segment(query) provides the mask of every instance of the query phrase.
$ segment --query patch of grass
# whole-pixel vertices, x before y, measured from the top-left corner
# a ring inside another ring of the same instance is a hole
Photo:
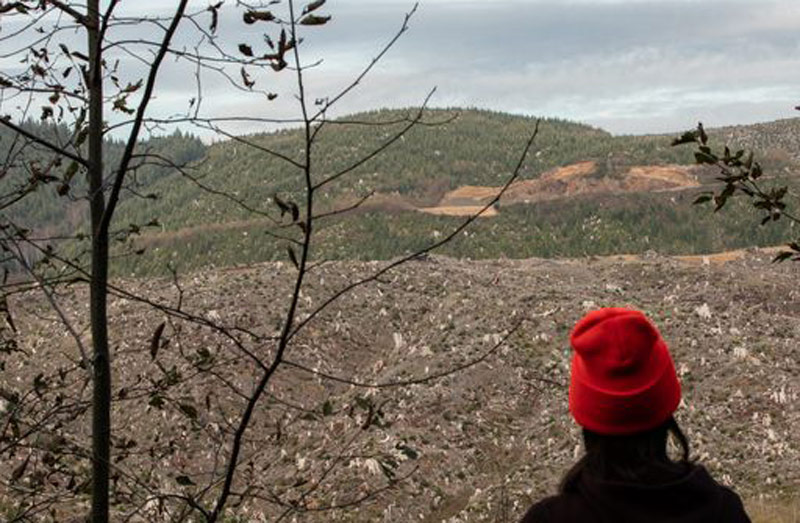
[[[745,505],[748,513],[754,523],[800,523],[800,499],[796,498],[773,500],[749,500]]]

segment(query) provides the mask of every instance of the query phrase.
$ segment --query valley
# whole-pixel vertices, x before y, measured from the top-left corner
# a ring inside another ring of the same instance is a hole
[[[297,521],[356,521],[491,522],[516,520],[530,503],[554,491],[561,475],[580,453],[579,434],[565,407],[570,355],[565,342],[572,324],[590,308],[629,305],[649,313],[672,348],[685,393],[678,415],[691,440],[693,453],[715,476],[741,493],[756,522],[791,521],[800,482],[798,425],[800,306],[793,263],[769,263],[794,231],[785,220],[762,227],[748,201],[734,199],[722,213],[691,204],[700,190],[718,187],[715,169],[694,166],[689,150],[669,147],[669,136],[614,137],[598,129],[562,121],[544,121],[541,139],[524,169],[499,200],[447,245],[346,294],[308,324],[289,346],[284,364],[263,398],[244,443],[246,466],[239,480],[254,496],[234,509],[244,521],[274,520],[289,504],[304,500]],[[251,356],[270,357],[295,272],[285,248],[298,228],[283,220],[275,202],[301,202],[298,181],[273,161],[231,141],[206,146],[187,135],[175,135],[146,146],[184,159],[180,171],[163,165],[142,167],[119,208],[109,318],[114,358],[115,467],[115,511],[156,515],[157,506],[135,507],[142,488],[200,500],[222,473],[221,460],[258,373]],[[300,297],[298,319],[303,322],[322,301],[401,256],[430,246],[497,197],[520,139],[533,123],[529,118],[465,110],[445,127],[430,126],[317,194],[320,213],[310,254],[313,266]],[[89,400],[74,343],[89,343],[86,286],[78,279],[59,291],[57,316],[37,286],[7,296],[14,329],[1,362],[10,379],[0,389],[2,411],[34,383],[26,404],[35,419],[42,407],[74,399],[75,406],[51,413],[60,459],[45,489],[72,482],[67,471],[81,470],[88,454]],[[773,132],[775,146],[764,152],[765,182],[797,187],[798,163],[791,149],[800,119],[738,129],[711,130],[713,140],[760,145]],[[47,186],[11,215],[41,234],[84,230],[80,181],[66,207]],[[323,135],[320,174],[340,171],[390,135],[345,131]],[[297,145],[297,134],[283,132],[246,138],[287,154]],[[85,486],[76,483],[58,510],[66,522],[85,505]],[[25,454],[3,454],[7,470],[21,470]],[[83,240],[66,240],[60,245],[79,259]],[[49,453],[32,467],[53,466]],[[0,494],[0,509],[14,503]],[[65,330],[61,318],[70,318],[73,330]],[[362,118],[386,118],[380,111]]]

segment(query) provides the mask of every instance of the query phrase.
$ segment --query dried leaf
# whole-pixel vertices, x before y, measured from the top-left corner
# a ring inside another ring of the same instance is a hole
[[[704,194],[699,196],[694,200],[693,204],[697,205],[705,203],[709,201],[713,198],[713,194]]]
[[[696,131],[687,131],[680,137],[674,139],[671,143],[672,146],[675,146],[684,144],[697,142],[697,136]]]
[[[299,270],[299,263],[297,259],[296,255],[292,247],[291,246],[287,246],[287,251],[290,259],[295,268]]]
[[[278,47],[278,51],[281,56],[282,56],[286,49],[287,38],[287,34],[285,30],[286,29],[282,29],[279,38]]]
[[[273,200],[278,207],[280,208],[281,212],[281,217],[283,217],[286,212],[289,212],[290,208],[289,204],[288,204],[281,199],[277,193],[273,195]]]
[[[419,452],[411,447],[403,444],[400,444],[395,447],[403,454],[410,459],[415,460],[419,458]]]
[[[252,80],[246,71],[244,67],[242,67],[241,70],[241,75],[243,82],[246,87],[251,88],[255,85],[255,81]]]
[[[27,12],[27,7],[23,3],[19,2],[12,2],[7,4],[0,4],[0,14],[3,14],[13,10],[17,10],[19,12]]]
[[[69,165],[63,177],[63,181],[68,184],[73,178],[78,171],[80,165],[76,161],[72,161]]]
[[[26,458],[23,463],[13,470],[10,477],[10,483],[14,483],[20,480],[24,474],[30,461],[32,454],[28,454]]]
[[[316,0],[306,5],[303,11],[303,15],[311,12],[323,6],[326,2],[326,0]]]
[[[247,25],[253,24],[258,21],[262,21],[269,22],[275,20],[275,16],[269,11],[263,11],[249,10],[243,14],[243,20]]]
[[[275,61],[274,61],[270,64],[273,70],[277,72],[281,71],[282,70],[288,65],[286,61],[282,58],[279,58]]]
[[[143,83],[143,79],[139,79],[135,84],[129,83],[127,85],[124,89],[121,90],[122,93],[131,93],[135,92],[142,87]]]
[[[151,339],[150,346],[150,350],[151,360],[155,360],[159,349],[161,345],[161,339],[165,326],[165,322],[162,322],[155,330]]]
[[[300,20],[299,24],[309,26],[317,26],[326,24],[331,18],[331,16],[321,16],[310,14]]]
[[[702,123],[698,123],[697,133],[701,143],[704,145],[706,145],[708,141],[708,137],[705,131]]]
[[[133,114],[135,111],[127,106],[127,98],[123,96],[116,99],[114,101],[112,109],[123,112],[127,114]]]
[[[772,263],[780,263],[792,257],[795,253],[788,251],[783,251],[785,252],[780,252],[772,261]]]
[[[717,158],[712,154],[707,153],[702,151],[699,151],[694,153],[696,164],[708,164],[712,165],[717,162]]]
[[[198,411],[193,405],[186,403],[179,404],[179,409],[188,417],[193,420],[197,420],[198,416]]]
[[[175,479],[178,484],[182,486],[191,486],[196,484],[186,475],[180,475],[182,476],[177,476]]]
[[[218,25],[218,9],[222,6],[223,2],[221,1],[216,4],[210,5],[207,9],[211,14],[212,19],[210,24],[209,29],[212,34],[216,32]]]

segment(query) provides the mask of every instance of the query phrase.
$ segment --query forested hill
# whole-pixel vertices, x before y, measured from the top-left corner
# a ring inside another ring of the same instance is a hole
[[[780,227],[755,227],[756,219],[741,206],[715,216],[690,204],[697,186],[713,182],[712,174],[692,168],[692,149],[670,147],[671,136],[615,137],[600,129],[562,120],[544,119],[534,148],[521,174],[521,182],[512,187],[493,216],[482,218],[464,235],[441,251],[454,256],[485,257],[572,256],[653,250],[670,253],[690,253],[780,243],[787,232]],[[317,202],[324,211],[342,207],[371,194],[362,209],[318,222],[315,258],[385,259],[425,245],[461,222],[463,211],[485,202],[508,177],[536,123],[534,118],[486,111],[453,109],[427,111],[423,121],[377,156],[319,191]],[[300,171],[265,150],[300,160],[303,143],[299,129],[245,136],[205,146],[198,139],[179,133],[142,143],[139,149],[184,166],[181,171],[152,160],[140,167],[116,215],[118,228],[158,221],[158,229],[148,229],[136,242],[136,250],[146,249],[142,256],[120,257],[116,269],[129,275],[163,272],[167,262],[186,268],[243,264],[285,257],[285,245],[264,234],[268,222],[261,213],[276,213],[273,195],[299,200]],[[318,180],[344,169],[374,151],[404,127],[415,111],[381,110],[351,116],[325,124],[314,147],[314,170]],[[711,131],[712,140],[754,146],[768,173],[784,177],[794,174],[800,144],[800,119]],[[13,218],[30,224],[30,228],[52,231],[85,227],[80,181],[75,182],[68,198],[57,197],[57,182],[41,188],[36,197],[7,211]],[[4,178],[5,187],[25,180],[25,172]],[[109,156],[119,155],[119,144],[107,143]],[[11,138],[6,131],[0,138],[0,147],[6,147]]]
[[[6,127],[0,126],[0,161],[3,169],[0,178],[0,203],[3,215],[15,223],[45,235],[56,235],[67,234],[85,227],[85,223],[88,218],[86,198],[87,186],[85,178],[79,170],[72,171],[68,160],[52,166],[54,155],[45,149],[30,145]],[[151,138],[140,143],[137,153],[147,152],[155,156],[169,159],[168,163],[184,164],[202,161],[207,152],[207,147],[196,137],[176,131],[173,135]],[[136,194],[144,196],[150,193],[149,188],[158,181],[169,178],[175,171],[162,162],[150,159],[141,163],[130,178],[123,195],[126,200]],[[61,143],[71,132],[64,127],[27,121],[22,126],[54,143]],[[106,165],[117,165],[123,151],[122,143],[109,139],[105,145]],[[27,194],[18,203],[6,207],[6,202],[13,201],[21,193]]]
[[[448,191],[464,185],[492,186],[502,184],[519,158],[526,139],[534,129],[535,119],[486,111],[453,109],[427,111],[423,125],[418,125],[390,147],[358,169],[326,187],[321,196],[321,205],[331,207],[374,191],[380,195],[397,194],[420,206],[433,205]],[[586,160],[598,160],[602,172],[620,171],[628,165],[686,163],[691,160],[691,151],[671,148],[666,137],[616,138],[602,130],[562,120],[548,119],[543,121],[535,149],[522,174],[522,178],[533,178],[552,168]],[[250,207],[273,210],[269,197],[277,193],[288,196],[298,190],[302,179],[290,164],[233,140],[210,146],[206,160],[194,173],[215,189],[241,195]],[[155,214],[169,230],[203,224],[248,219],[248,212],[209,194],[200,187],[176,173],[153,186],[164,198],[141,205],[139,201],[124,208],[123,215],[129,220],[142,221]],[[401,121],[393,125],[348,125],[331,123],[320,133],[314,156],[315,170],[320,178],[339,171],[373,151],[407,124]],[[293,158],[299,158],[302,150],[302,135],[298,130],[249,136],[247,140]],[[415,115],[413,111],[384,111],[349,116],[344,121],[376,122],[398,120]]]

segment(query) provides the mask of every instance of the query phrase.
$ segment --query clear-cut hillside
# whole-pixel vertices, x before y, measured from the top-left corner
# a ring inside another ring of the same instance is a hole
[[[541,174],[538,178],[518,181],[511,184],[501,197],[498,206],[521,203],[527,204],[576,196],[606,193],[611,194],[620,194],[634,192],[656,192],[692,189],[700,186],[701,172],[706,180],[710,179],[709,170],[686,165],[634,166],[623,172],[612,176],[598,175],[598,166],[596,161],[586,161],[552,169]],[[480,206],[485,205],[499,195],[502,188],[467,185],[448,192],[432,207],[425,207],[417,210],[432,214],[445,214],[459,216],[468,216],[480,210]],[[497,216],[497,209],[493,208],[482,214],[483,217]]]
[[[771,253],[748,251],[723,264],[721,258],[681,260],[655,255],[575,260],[491,260],[467,262],[436,256],[409,264],[338,302],[293,343],[285,357],[305,368],[367,384],[423,378],[482,357],[483,361],[464,371],[426,383],[402,387],[358,387],[331,381],[290,366],[282,369],[258,409],[244,450],[248,461],[238,486],[278,493],[285,499],[295,499],[323,474],[326,478],[303,505],[310,511],[297,521],[323,521],[314,508],[345,503],[374,489],[390,487],[354,509],[324,512],[324,522],[497,522],[505,514],[514,522],[531,502],[555,490],[561,475],[580,454],[579,431],[568,416],[566,399],[570,356],[567,343],[568,330],[589,309],[602,306],[632,306],[646,311],[658,325],[674,356],[685,394],[676,416],[691,440],[692,452],[723,483],[735,487],[752,510],[797,498],[800,481],[800,343],[800,292],[796,287],[797,265],[770,265]],[[203,486],[215,460],[215,450],[244,404],[228,387],[251,390],[253,373],[226,338],[206,328],[168,326],[163,336],[172,340],[153,362],[149,349],[151,332],[164,318],[139,304],[115,297],[110,304],[111,335],[115,353],[115,442],[113,457],[120,470],[139,472],[150,483],[185,493],[195,491],[174,482],[182,474]],[[265,263],[246,268],[206,271],[181,279],[184,311],[266,335],[273,333],[294,272],[289,263]],[[38,373],[49,376],[75,352],[69,335],[59,330],[42,297],[34,292],[11,299],[23,351],[7,355],[4,388],[27,387]],[[300,315],[354,278],[366,276],[382,266],[379,262],[336,262],[322,265],[312,273],[302,299]],[[168,279],[116,280],[122,287],[172,304],[178,293]],[[265,498],[237,507],[237,513],[250,521],[274,520],[283,508]],[[149,379],[158,380],[169,371],[188,378],[157,403],[143,391]],[[79,452],[85,450],[88,412],[68,422],[64,430]],[[76,283],[62,300],[66,315],[77,318],[86,300],[86,288]],[[13,471],[26,455],[0,455],[0,470]],[[496,349],[497,342],[520,322],[520,328]],[[160,449],[156,462],[143,450],[152,446]],[[82,380],[74,380],[74,394],[79,397]],[[392,485],[386,467],[400,480]],[[215,374],[202,373],[212,361]],[[258,344],[263,354],[272,347]]]

